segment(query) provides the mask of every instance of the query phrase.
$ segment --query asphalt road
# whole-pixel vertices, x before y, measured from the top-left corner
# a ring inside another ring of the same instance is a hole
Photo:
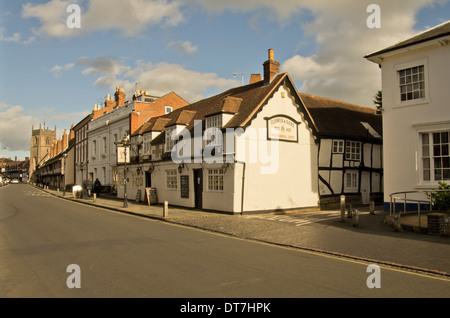
[[[79,204],[56,198],[23,184],[13,184],[0,188],[0,297],[5,298],[37,297],[42,298],[141,298],[227,298],[374,297],[450,297],[450,278],[380,266],[379,278],[380,288],[368,288],[367,281],[374,272],[367,272],[369,264],[290,248],[286,248],[239,239],[181,226],[119,213]],[[66,271],[71,264],[78,264],[79,271]],[[79,288],[69,288],[70,282],[80,283]]]

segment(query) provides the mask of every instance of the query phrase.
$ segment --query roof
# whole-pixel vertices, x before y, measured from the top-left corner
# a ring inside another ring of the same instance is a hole
[[[410,38],[381,50],[370,54],[364,57],[369,59],[378,55],[396,50],[417,44],[436,39],[446,36],[450,35],[450,20],[418,34]]]
[[[338,100],[299,93],[300,98],[305,106],[309,111],[318,133],[321,137],[348,138],[356,140],[364,140],[381,141],[382,131],[382,122],[381,115],[377,115],[375,108],[360,106],[343,102]]]
[[[195,120],[204,120],[206,117],[221,113],[230,113],[235,114],[223,128],[231,128],[244,127],[248,125],[255,114],[263,105],[274,90],[287,77],[287,73],[277,74],[270,84],[264,85],[263,81],[259,81],[255,83],[233,88],[217,95],[204,99],[175,110],[170,113],[156,118],[168,118],[171,120],[164,126],[167,127],[178,124],[185,125],[188,130],[193,129]],[[161,134],[153,140],[152,144],[163,142],[165,138]],[[139,129],[140,133],[144,133],[153,130],[150,125],[145,129]]]
[[[168,114],[152,118],[138,129],[134,135],[139,135],[151,131],[162,131],[166,128],[176,125],[183,125],[190,131],[194,129],[194,120],[202,120],[213,115],[221,113],[232,113],[232,117],[223,127],[223,129],[230,128],[247,127],[280,85],[284,84],[288,85],[291,92],[297,92],[287,72],[277,75],[268,85],[264,85],[263,81],[233,88],[222,93],[199,101],[176,110]],[[294,97],[299,108],[299,111],[303,113],[303,117],[316,137],[327,137],[350,138],[357,140],[374,140],[381,141],[382,129],[381,116],[376,114],[376,109],[351,104],[332,99],[300,93],[296,93]],[[163,133],[152,140],[152,144],[159,144],[164,142],[165,134]]]

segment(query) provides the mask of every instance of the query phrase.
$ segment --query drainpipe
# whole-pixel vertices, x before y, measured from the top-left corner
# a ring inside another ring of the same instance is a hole
[[[239,162],[243,165],[242,180],[241,198],[241,215],[243,214],[244,200],[244,195],[245,181],[246,163],[247,162]]]

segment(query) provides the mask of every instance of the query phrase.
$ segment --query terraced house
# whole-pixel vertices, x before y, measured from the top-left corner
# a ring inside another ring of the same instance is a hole
[[[274,51],[270,48],[268,60],[263,63],[263,75],[253,74],[248,85],[237,87],[178,109],[168,114],[151,118],[131,134],[130,162],[126,170],[119,166],[119,197],[124,197],[123,180],[127,179],[127,197],[146,201],[146,188],[154,188],[158,202],[168,201],[172,205],[218,211],[234,214],[306,208],[330,208],[338,204],[340,195],[345,193],[354,203],[367,204],[369,199],[382,198],[382,139],[381,118],[374,108],[352,105],[338,101],[299,93],[288,73],[279,73],[279,64],[274,58]]]

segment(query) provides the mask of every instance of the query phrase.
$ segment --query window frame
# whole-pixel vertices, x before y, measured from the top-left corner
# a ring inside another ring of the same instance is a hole
[[[345,192],[357,192],[359,187],[359,175],[358,171],[354,170],[349,170],[344,173],[344,178]],[[349,177],[351,178],[350,181],[351,184],[349,186],[348,180],[349,182]]]
[[[420,162],[419,179],[419,183],[423,184],[436,185],[440,182],[450,182],[450,130],[446,130],[425,131],[419,132],[419,151],[420,155],[419,158]],[[441,178],[436,180],[436,170],[440,170],[441,174]],[[436,159],[440,159],[441,163],[441,167],[436,167]],[[446,134],[447,142],[442,142],[442,134]],[[435,135],[439,135],[440,140],[439,143],[435,143]],[[435,154],[436,146],[439,146],[440,155]],[[427,136],[426,141],[426,145],[424,142],[424,136]],[[441,154],[445,148],[446,149],[445,154]],[[444,170],[448,170],[445,174]],[[447,162],[445,167],[445,161]],[[428,174],[428,177],[425,176]],[[426,175],[425,171],[427,171]]]
[[[395,96],[396,100],[396,105],[394,108],[424,104],[430,103],[429,91],[428,86],[429,88],[428,81],[428,61],[425,57],[424,59],[416,60],[411,62],[399,64],[394,66],[395,74],[395,82],[396,92]],[[415,99],[401,101],[401,97],[400,74],[401,71],[413,68],[423,66],[423,73],[424,97]]]
[[[166,171],[166,190],[177,190],[178,188],[178,176],[177,169],[169,169],[167,170]]]
[[[362,144],[361,142],[357,141],[350,140],[346,140],[345,143],[345,152],[344,159],[350,161],[361,162]],[[352,150],[357,149],[357,147],[359,151],[357,153]],[[352,158],[353,154],[356,157]],[[350,147],[349,145],[350,142]]]
[[[165,140],[164,151],[167,152],[171,152],[174,146],[176,141],[173,138],[172,140],[172,135],[175,130],[176,130],[176,126],[174,126],[166,128],[165,133]]]
[[[211,168],[213,169],[208,169],[207,176],[207,188],[208,192],[223,192],[224,188],[224,177],[225,173],[223,168]]]
[[[344,140],[332,140],[332,153],[335,154],[344,154],[345,144]]]

